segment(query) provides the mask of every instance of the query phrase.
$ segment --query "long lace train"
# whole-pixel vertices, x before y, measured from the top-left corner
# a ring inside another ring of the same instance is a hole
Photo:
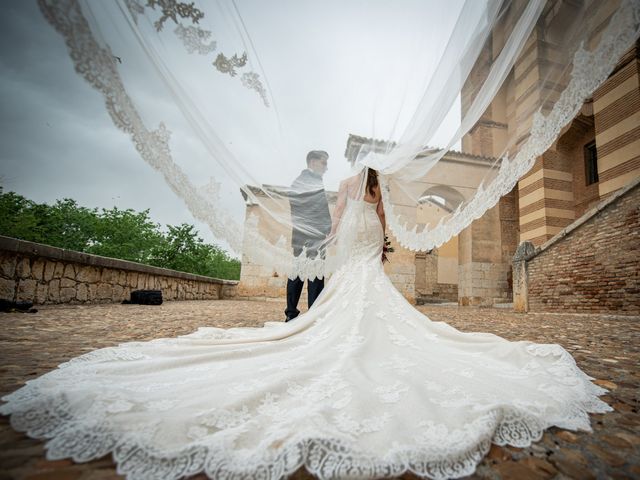
[[[363,202],[353,220],[360,239],[348,262],[333,275],[311,310],[288,323],[267,322],[264,327],[223,329],[203,327],[187,335],[144,342],[129,342],[76,357],[3,398],[0,414],[11,415],[11,425],[33,437],[46,439],[48,459],[71,458],[80,463],[113,453],[119,472],[131,479],[174,479],[204,471],[212,478],[280,478],[303,466],[320,478],[379,478],[399,475],[407,471],[432,479],[455,478],[471,474],[493,443],[523,447],[541,438],[543,430],[553,425],[566,429],[591,431],[588,412],[607,412],[613,409],[597,397],[608,391],[594,384],[559,344],[538,344],[527,341],[511,342],[494,334],[460,331],[443,322],[432,321],[406,301],[384,273],[380,260],[383,233],[373,207]]]

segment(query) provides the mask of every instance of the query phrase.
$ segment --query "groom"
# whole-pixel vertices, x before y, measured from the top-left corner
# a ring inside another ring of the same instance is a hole
[[[314,150],[308,153],[306,159],[307,166],[295,180],[291,186],[290,201],[293,228],[292,233],[292,244],[294,256],[298,256],[302,253],[303,247],[307,247],[307,255],[311,258],[315,258],[319,251],[322,257],[321,245],[330,232],[332,223],[322,177],[327,170],[328,153],[324,151]],[[285,312],[287,322],[298,316],[300,312],[297,308],[304,282],[297,276],[294,280],[288,279],[287,284],[287,306]],[[324,278],[316,278],[307,282],[308,308],[312,305],[324,287]]]

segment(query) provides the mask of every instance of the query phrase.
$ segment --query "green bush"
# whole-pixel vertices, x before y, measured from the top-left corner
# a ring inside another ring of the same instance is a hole
[[[193,225],[183,224],[176,226],[167,225],[167,233],[163,232],[159,224],[153,223],[149,217],[149,208],[139,213],[131,209],[121,210],[116,207],[99,211],[80,206],[72,199],[57,200],[53,205],[39,204],[13,192],[4,193],[0,186],[0,234],[11,237],[76,251],[137,262],[212,277],[237,280],[240,276],[240,261],[229,256],[227,252],[215,245],[205,243],[199,236]]]

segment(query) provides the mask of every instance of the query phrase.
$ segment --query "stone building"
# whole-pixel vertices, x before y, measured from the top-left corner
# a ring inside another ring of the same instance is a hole
[[[544,154],[537,158],[532,169],[519,180],[518,184],[493,207],[456,237],[432,252],[414,254],[396,245],[392,263],[385,267],[393,282],[408,299],[419,302],[456,301],[462,305],[492,305],[511,302],[513,298],[513,258],[519,244],[529,241],[536,249],[545,248],[545,257],[553,258],[548,246],[586,222],[614,235],[632,235],[611,245],[626,245],[639,257],[637,226],[638,207],[621,197],[637,194],[637,188],[628,188],[640,178],[640,40],[636,42],[620,60],[609,77],[584,104],[581,110]],[[517,139],[509,149],[510,154],[527,139],[535,112],[542,106],[542,113],[547,114],[546,98],[557,98],[556,86],[546,80],[556,71],[562,72],[567,66],[558,59],[557,33],[576,8],[593,8],[594,12],[587,25],[591,45],[597,44],[615,2],[576,2],[558,0],[549,2],[502,86],[479,120],[462,140],[462,152],[450,152],[440,161],[450,169],[454,164],[478,175],[506,150],[508,137]],[[467,111],[493,58],[497,56],[513,24],[507,10],[479,57],[462,91],[461,102],[463,114]],[[629,277],[622,282],[622,305],[637,305],[639,276],[637,264],[613,265],[620,260],[592,256],[580,265],[581,275],[605,275],[610,284],[621,284],[609,278],[627,271]],[[243,262],[239,295],[281,298],[284,294],[284,280],[276,273]],[[418,219],[428,217],[438,208],[453,208],[466,197],[464,189],[446,187],[446,181],[440,181],[439,191],[425,190],[425,201],[414,213]],[[627,206],[624,228],[613,228],[607,224],[614,215],[597,216],[610,197],[621,196],[616,202]],[[386,142],[350,135],[344,157],[351,161],[364,142],[376,148],[385,148]],[[570,249],[588,249],[592,247],[573,241],[563,245],[562,258],[571,258]],[[543,277],[537,268],[537,291],[545,291]],[[604,299],[601,305],[618,305]],[[597,294],[590,301],[597,305]]]
[[[527,240],[538,248],[558,235],[571,229],[571,225],[592,208],[635,181],[640,175],[640,42],[636,43],[624,54],[609,77],[584,104],[580,112],[563,130],[551,147],[537,159],[532,169],[522,177],[515,188],[492,209],[461,234],[461,243],[471,243],[470,276],[459,280],[459,303],[491,303],[496,300],[482,290],[487,288],[512,297],[509,263],[517,245]],[[541,105],[543,113],[547,113],[546,98],[557,98],[558,92],[546,80],[555,70],[562,71],[566,66],[558,61],[558,48],[554,41],[556,30],[562,28],[563,20],[583,4],[558,0],[548,4],[501,89],[477,123],[462,140],[463,151],[480,155],[497,156],[506,148],[506,135],[517,138],[516,148],[527,139],[535,112]],[[480,56],[462,93],[462,111],[466,111],[477,92],[472,86],[479,86],[473,80],[497,53],[512,24],[507,19],[492,34],[492,39]],[[587,2],[596,13],[584,27],[590,29],[589,41],[593,46],[600,40],[603,23],[610,14],[614,2]],[[481,271],[488,260],[503,263],[505,275],[500,278],[483,278]],[[491,252],[486,251],[492,237],[495,241]],[[589,249],[589,245],[575,245],[574,248]],[[464,260],[460,259],[460,268],[462,272]]]

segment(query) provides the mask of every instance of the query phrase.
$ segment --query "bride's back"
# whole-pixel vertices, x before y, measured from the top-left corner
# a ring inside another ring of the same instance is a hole
[[[347,253],[351,260],[361,259],[365,257],[367,261],[380,261],[384,239],[383,227],[377,211],[381,196],[379,184],[371,182],[369,178],[365,179],[360,175],[347,180],[340,186],[346,200],[345,211],[342,219],[338,243]]]

